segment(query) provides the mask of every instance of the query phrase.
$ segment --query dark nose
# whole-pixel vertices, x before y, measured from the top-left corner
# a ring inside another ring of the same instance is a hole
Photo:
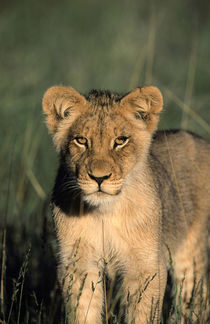
[[[99,186],[100,186],[103,181],[109,178],[110,178],[111,174],[111,173],[108,175],[103,176],[101,177],[97,177],[89,173],[88,172],[89,177],[97,182]]]

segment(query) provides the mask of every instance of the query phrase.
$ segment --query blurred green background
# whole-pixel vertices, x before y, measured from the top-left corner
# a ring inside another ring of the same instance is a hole
[[[184,0],[171,1],[161,0],[148,1],[138,0],[108,0],[104,1],[90,0],[44,0],[35,0],[9,1],[1,0],[0,7],[0,146],[1,167],[0,172],[1,198],[0,237],[2,242],[4,224],[7,223],[6,254],[6,258],[0,256],[3,273],[4,294],[2,312],[8,313],[12,291],[12,279],[18,277],[18,273],[28,246],[32,244],[28,275],[28,290],[23,305],[30,304],[28,295],[35,291],[38,296],[37,305],[52,295],[56,273],[53,268],[53,258],[54,238],[48,205],[50,191],[52,187],[57,167],[57,160],[55,152],[43,121],[41,102],[42,96],[46,89],[53,85],[71,85],[84,94],[93,88],[108,89],[122,93],[142,85],[157,85],[164,94],[165,108],[161,117],[160,128],[183,128],[195,132],[210,141],[210,1]],[[25,321],[26,312],[21,310],[22,322]],[[42,286],[46,279],[50,280],[49,287]],[[15,323],[16,317],[14,309],[13,319]]]

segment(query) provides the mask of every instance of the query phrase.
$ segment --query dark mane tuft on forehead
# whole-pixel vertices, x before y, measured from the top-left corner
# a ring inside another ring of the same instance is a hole
[[[103,106],[107,105],[111,105],[115,102],[119,102],[122,97],[122,96],[116,93],[113,93],[108,90],[99,90],[93,89],[84,97],[90,102],[96,105],[100,105]]]

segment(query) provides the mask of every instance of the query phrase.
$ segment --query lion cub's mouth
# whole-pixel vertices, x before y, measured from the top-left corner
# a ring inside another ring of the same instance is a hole
[[[99,199],[101,198],[112,197],[117,195],[120,194],[122,186],[122,183],[114,184],[106,183],[108,184],[96,184],[92,182],[79,182],[79,185],[83,193],[84,197],[94,197]]]
[[[99,197],[103,195],[113,196],[118,195],[121,191],[122,190],[118,190],[115,192],[109,192],[105,191],[100,188],[98,190],[94,192],[89,194],[89,195],[93,194],[97,194]]]
[[[113,196],[118,195],[121,191],[121,189],[115,190],[110,191],[99,188],[98,189],[90,192],[82,189],[83,192],[85,196],[96,195],[99,197],[104,195]]]
[[[93,206],[100,207],[98,206],[109,204],[115,199],[115,197],[119,195],[121,191],[120,189],[116,191],[109,192],[98,188],[97,190],[91,192],[87,192],[89,193],[83,191],[83,199],[89,204]]]

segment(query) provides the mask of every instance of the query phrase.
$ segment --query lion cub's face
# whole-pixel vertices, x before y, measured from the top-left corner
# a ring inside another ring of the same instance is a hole
[[[144,160],[149,146],[152,132],[155,128],[158,120],[158,114],[162,108],[162,96],[160,92],[157,88],[151,87],[138,88],[126,96],[122,97],[103,91],[92,91],[86,98],[71,88],[65,87],[52,87],[45,94],[43,98],[43,108],[47,118],[47,124],[49,129],[53,134],[53,139],[57,149],[74,180],[75,186],[79,186],[82,191],[85,200],[94,206],[109,201],[120,193],[128,176],[137,164]]]

